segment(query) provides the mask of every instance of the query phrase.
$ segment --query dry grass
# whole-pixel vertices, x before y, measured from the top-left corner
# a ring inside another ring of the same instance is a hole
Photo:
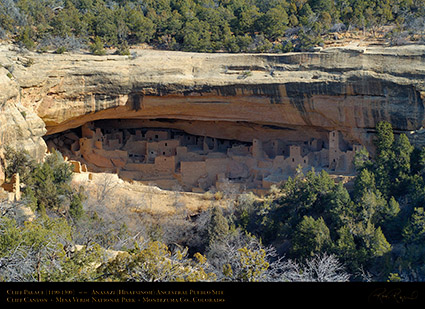
[[[127,207],[134,212],[145,212],[155,214],[171,215],[177,211],[183,209],[190,214],[195,214],[200,212],[213,205],[221,205],[221,201],[207,199],[200,193],[183,192],[168,190],[163,190],[153,185],[146,185],[136,182],[127,182],[120,179],[116,174],[100,173],[83,173],[79,174],[74,174],[73,181],[74,186],[83,186],[89,198],[101,200],[106,206],[113,207]],[[91,174],[91,180],[87,179],[89,174]]]

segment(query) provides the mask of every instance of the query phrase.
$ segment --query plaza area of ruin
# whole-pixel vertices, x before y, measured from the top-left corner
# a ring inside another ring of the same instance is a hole
[[[324,169],[332,174],[349,175],[354,173],[353,158],[360,145],[349,145],[339,131],[329,131],[327,139],[312,139],[304,141],[293,141],[281,139],[263,140],[253,139],[251,143],[189,134],[181,130],[166,128],[129,127],[124,124],[127,120],[113,119],[86,123],[80,128],[49,136],[47,142],[49,149],[57,149],[73,163],[75,172],[116,172],[121,179],[131,181],[139,181],[146,184],[153,184],[163,189],[179,188],[186,191],[203,192],[213,189],[220,190],[224,185],[233,187],[239,191],[249,190],[259,194],[267,192],[273,184],[278,184],[295,174],[300,167],[304,172],[312,168],[318,171]]]

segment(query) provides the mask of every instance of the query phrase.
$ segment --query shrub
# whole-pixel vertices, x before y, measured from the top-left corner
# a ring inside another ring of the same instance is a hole
[[[219,191],[218,191],[214,193],[214,199],[217,200],[221,200],[223,197],[223,192]]]
[[[20,150],[18,151],[14,149],[9,146],[5,146],[5,159],[7,163],[7,167],[5,171],[6,178],[10,179],[14,174],[19,173],[21,181],[25,183],[31,176],[31,174],[34,169],[36,165],[35,161],[33,160],[28,152],[24,150]]]
[[[61,46],[57,48],[55,52],[57,54],[62,54],[66,52],[67,52],[67,48],[65,46]]]
[[[49,155],[43,163],[36,163],[26,151],[19,151],[15,150],[10,147],[5,147],[5,157],[7,165],[5,172],[8,179],[15,173],[19,173],[21,181],[25,184],[25,188],[24,193],[29,203],[39,210],[43,210],[50,209],[57,210],[66,196],[71,196],[71,201],[75,207],[74,211],[77,207],[78,201],[73,194],[69,184],[72,174],[71,165],[65,161],[62,155],[56,151]],[[78,196],[81,201],[82,196]]]
[[[95,42],[91,44],[89,50],[90,48],[90,52],[95,55],[105,55],[106,53],[104,46],[100,37],[96,37],[94,41]]]
[[[33,38],[35,35],[34,31],[28,26],[26,26],[22,28],[19,34],[16,39],[18,43],[27,49],[30,50],[34,49],[35,45],[34,38]]]
[[[213,195],[210,191],[206,191],[208,192],[203,193],[202,198],[204,200],[212,200],[214,196]]]
[[[130,52],[129,47],[127,41],[124,41],[123,43],[119,45],[115,53],[119,55],[123,55],[128,56],[130,55]]]

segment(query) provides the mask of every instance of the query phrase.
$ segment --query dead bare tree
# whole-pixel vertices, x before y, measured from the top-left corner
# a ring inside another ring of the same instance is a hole
[[[282,264],[282,278],[284,281],[299,282],[345,282],[349,280],[350,274],[346,273],[343,266],[334,255],[324,253],[316,255],[311,258],[306,260],[303,264],[297,262],[293,260],[288,260]]]
[[[13,282],[34,281],[33,274],[34,271],[32,259],[27,258],[30,248],[24,244],[20,243],[4,252],[0,258],[0,281],[9,282]]]
[[[98,184],[98,187],[96,191],[96,200],[99,204],[103,204],[105,200],[109,199],[114,190],[117,188],[118,184],[115,179],[114,175],[108,174],[103,174],[101,179]]]

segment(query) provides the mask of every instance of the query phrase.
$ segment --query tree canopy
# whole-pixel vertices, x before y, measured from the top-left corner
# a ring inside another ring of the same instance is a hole
[[[144,43],[160,48],[175,50],[207,52],[221,51],[234,52],[281,52],[306,50],[322,42],[322,36],[326,33],[350,29],[373,30],[380,26],[393,25],[393,30],[388,34],[388,38],[396,43],[410,34],[416,34],[415,40],[424,39],[425,5],[422,1],[398,0],[365,0],[361,1],[347,0],[277,0],[273,1],[253,0],[171,0],[157,1],[127,0],[123,1],[103,0],[0,0],[0,37],[13,36],[18,43],[29,49],[37,49],[41,51],[54,44],[54,50],[62,46],[68,50],[78,49],[100,39],[103,45],[117,47],[125,42],[129,45]]]
[[[391,124],[384,122],[377,123],[375,139],[376,152],[373,158],[366,149],[362,149],[357,153],[354,161],[357,171],[350,191],[341,183],[336,184],[324,170],[319,173],[312,170],[306,174],[300,173],[286,182],[242,217],[241,222],[245,229],[262,238],[265,244],[288,243],[290,248],[285,251],[291,258],[302,259],[325,252],[335,254],[352,273],[359,272],[359,268],[372,274],[375,279],[382,280],[398,278],[402,280],[425,280],[425,274],[422,261],[425,255],[424,236],[424,214],[423,205],[425,201],[423,148],[414,148],[405,134],[394,134]],[[353,276],[352,280],[365,280],[360,277]]]

